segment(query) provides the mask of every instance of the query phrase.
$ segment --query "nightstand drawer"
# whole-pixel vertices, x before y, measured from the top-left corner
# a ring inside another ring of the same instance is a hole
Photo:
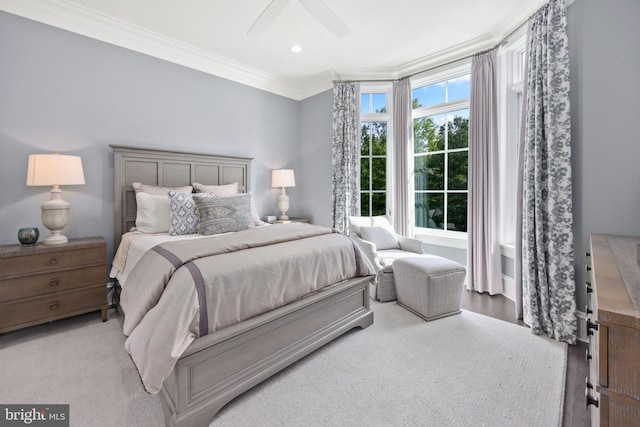
[[[73,267],[78,267],[100,263],[105,264],[105,247],[95,247],[72,250],[62,250],[55,252],[47,253],[43,253],[0,259],[0,273],[3,277],[7,277],[25,275],[31,275],[36,273]]]
[[[14,329],[23,324],[41,321],[53,320],[71,313],[79,313],[93,309],[97,309],[106,304],[106,285],[102,284],[84,289],[17,301],[4,303],[0,303],[0,331],[6,328]]]
[[[12,279],[0,280],[0,302],[5,302],[25,298],[44,295],[52,293],[61,292],[93,285],[101,284],[106,286],[107,280],[106,266],[104,264],[96,266],[52,272],[31,276],[20,277]]]

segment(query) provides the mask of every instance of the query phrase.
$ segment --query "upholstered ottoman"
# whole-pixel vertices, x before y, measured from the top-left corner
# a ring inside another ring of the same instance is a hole
[[[454,261],[434,255],[422,255],[418,257],[407,257],[396,260],[393,265],[397,303],[428,321],[455,314],[460,313],[462,295],[466,270],[464,266]]]

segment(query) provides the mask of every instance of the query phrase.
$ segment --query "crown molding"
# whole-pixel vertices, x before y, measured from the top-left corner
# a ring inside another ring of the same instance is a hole
[[[0,10],[88,37],[181,65],[243,84],[297,100],[299,90],[286,79],[273,75],[176,40],[64,0],[0,0]]]
[[[301,100],[333,88],[333,80],[393,80],[408,76],[416,76],[430,70],[467,58],[480,51],[493,47],[505,37],[521,26],[546,0],[536,0],[532,1],[494,27],[490,34],[471,40],[406,63],[397,67],[371,68],[332,69],[308,78],[286,78],[274,75],[151,31],[65,0],[0,0],[0,10],[88,37],[144,54],[295,100]],[[566,0],[570,5],[574,0]]]

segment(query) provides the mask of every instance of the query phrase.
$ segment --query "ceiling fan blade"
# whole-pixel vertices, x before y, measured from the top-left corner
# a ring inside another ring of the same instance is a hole
[[[320,0],[298,0],[300,4],[308,10],[310,14],[339,39],[345,37],[350,31],[346,24],[325,4]]]
[[[247,34],[254,35],[258,35],[262,34],[271,23],[272,23],[285,7],[288,4],[289,0],[273,0],[263,11],[253,24],[249,30]]]

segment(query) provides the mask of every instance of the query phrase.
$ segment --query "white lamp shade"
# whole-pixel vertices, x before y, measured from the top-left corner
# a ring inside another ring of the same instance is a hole
[[[277,188],[291,187],[295,187],[295,180],[294,171],[291,169],[280,169],[272,171],[272,187]]]
[[[81,158],[77,156],[54,154],[35,154],[29,156],[27,179],[27,186],[75,185],[84,185],[85,183]]]

